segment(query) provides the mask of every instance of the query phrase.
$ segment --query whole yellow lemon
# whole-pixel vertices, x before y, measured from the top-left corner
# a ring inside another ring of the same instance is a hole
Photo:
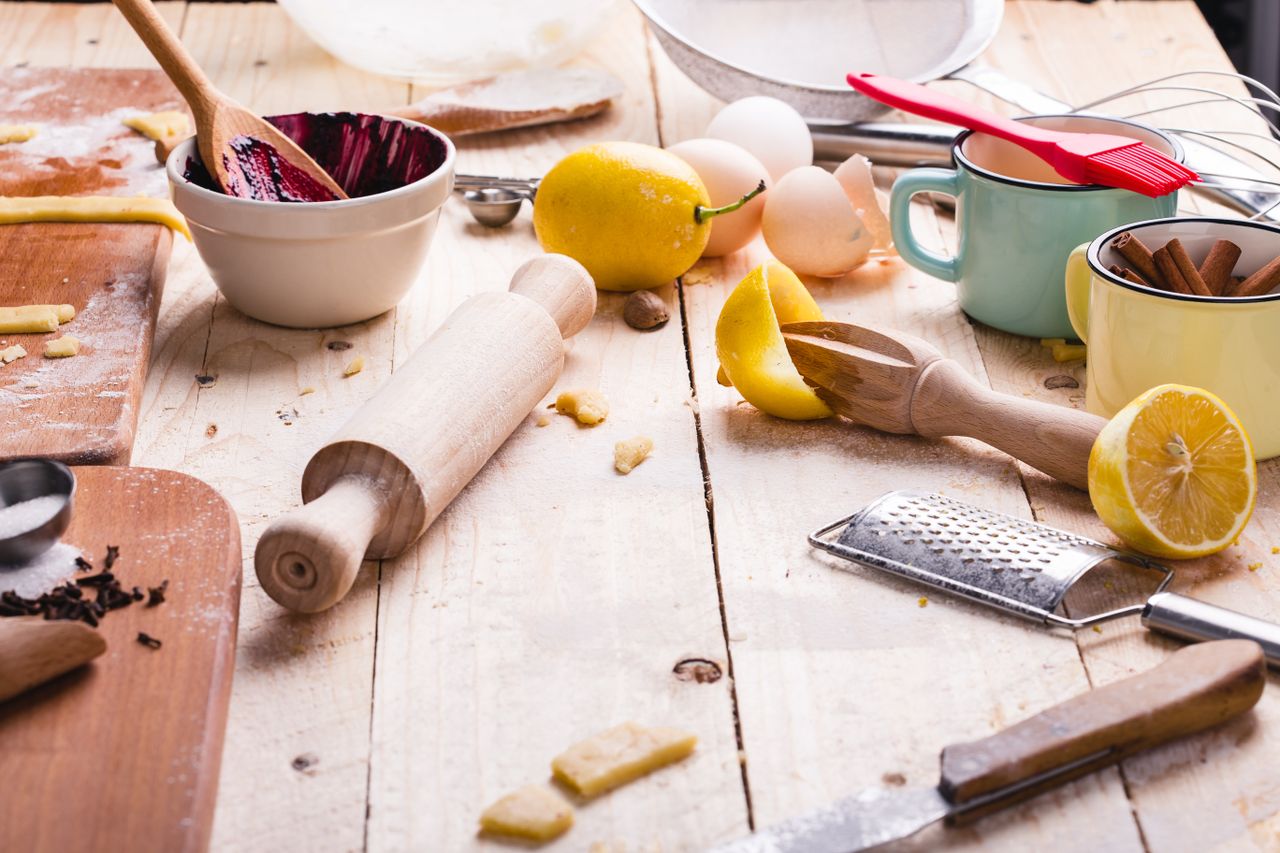
[[[533,219],[538,240],[545,251],[568,255],[586,266],[600,290],[631,291],[659,287],[687,271],[701,256],[710,235],[710,223],[703,212],[711,205],[706,188],[692,167],[676,155],[650,145],[617,141],[589,145],[565,157],[550,170],[540,183],[535,200]]]

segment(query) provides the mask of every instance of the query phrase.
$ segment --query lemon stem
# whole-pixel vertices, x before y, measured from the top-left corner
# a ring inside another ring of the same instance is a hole
[[[732,203],[717,208],[709,208],[699,205],[695,207],[694,214],[695,221],[700,225],[708,219],[715,216],[736,211],[757,196],[766,190],[766,182],[762,179],[759,184],[751,191]]]

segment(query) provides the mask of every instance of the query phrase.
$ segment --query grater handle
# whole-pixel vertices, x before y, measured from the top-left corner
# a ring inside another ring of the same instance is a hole
[[[949,746],[943,750],[940,790],[957,808],[952,813],[953,822],[964,823],[1155,746],[1211,727],[1249,710],[1261,696],[1265,682],[1264,657],[1258,644],[1247,640],[1224,640],[1181,648],[1156,668],[1077,696],[982,740]]]
[[[1195,642],[1237,638],[1253,640],[1261,645],[1268,664],[1280,668],[1280,625],[1175,593],[1162,592],[1151,596],[1140,617],[1144,626],[1154,631]]]
[[[926,437],[964,436],[980,440],[1069,485],[1087,490],[1088,459],[1093,443],[1107,421],[1099,416],[1076,409],[995,392],[979,383],[954,360],[940,359],[927,367],[918,383],[911,402],[911,421],[917,432]]]

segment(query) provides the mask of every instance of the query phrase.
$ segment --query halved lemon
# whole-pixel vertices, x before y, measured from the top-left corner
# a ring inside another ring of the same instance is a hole
[[[1088,475],[1091,502],[1102,521],[1131,548],[1153,556],[1175,559],[1193,558],[1219,552],[1235,541],[1247,523],[1255,506],[1257,487],[1256,463],[1251,442],[1241,422],[1221,399],[1204,389],[1168,384],[1149,389],[1116,414],[1102,430],[1091,451]]]
[[[720,383],[734,385],[748,402],[768,414],[792,420],[808,420],[829,417],[834,413],[804,381],[791,360],[779,324],[824,319],[821,310],[798,277],[786,266],[775,260],[769,260],[752,270],[736,287],[725,302],[716,325],[716,347],[721,366]]]

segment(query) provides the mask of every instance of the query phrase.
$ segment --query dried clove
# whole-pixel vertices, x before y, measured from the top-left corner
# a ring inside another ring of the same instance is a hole
[[[154,607],[164,602],[166,593],[169,585],[169,580],[165,578],[159,586],[148,588],[148,594],[147,607]]]
[[[112,545],[107,545],[106,554],[104,560],[104,568],[110,570],[118,558],[119,552],[118,546]]]
[[[137,642],[151,649],[159,649],[162,645],[162,641],[143,632],[139,632],[137,635]]]

